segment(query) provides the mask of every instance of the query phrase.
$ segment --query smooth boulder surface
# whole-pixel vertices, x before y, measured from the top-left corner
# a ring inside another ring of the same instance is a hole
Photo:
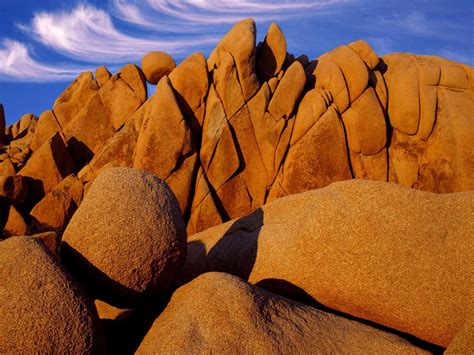
[[[114,306],[126,308],[139,302],[144,298],[158,294],[170,285],[180,271],[186,256],[186,237],[184,223],[175,197],[169,188],[158,177],[137,169],[125,168],[110,168],[99,175],[88,191],[84,199],[65,230],[62,241],[62,259],[71,271],[90,291],[97,298],[102,299]]]
[[[100,354],[104,353],[103,335],[95,308],[83,292],[65,271],[56,258],[39,241],[29,237],[14,237],[0,242],[0,352],[5,353],[41,353]]]
[[[473,311],[472,297],[474,290],[472,256],[474,252],[474,191],[441,195],[413,190],[393,184],[361,180],[352,180],[333,184],[328,187],[282,198],[263,207],[246,217],[223,224],[190,237],[188,241],[188,258],[180,282],[188,281],[199,274],[210,271],[228,272],[273,290],[282,282],[300,289],[325,306],[411,334],[419,338],[441,346],[447,346]],[[293,288],[283,289],[289,297],[297,296]]]
[[[145,55],[141,61],[141,65],[142,69],[147,81],[151,84],[157,84],[163,76],[170,74],[176,66],[174,59],[166,53],[159,51],[154,51]]]
[[[221,273],[206,273],[176,291],[164,311],[157,318],[138,349],[137,354],[146,354],[171,353],[175,354],[204,353],[285,353],[312,354],[317,353],[332,354],[336,353],[349,354],[387,353],[421,354],[425,352],[400,337],[336,315],[324,312],[309,306],[281,297],[249,284],[232,275]]]

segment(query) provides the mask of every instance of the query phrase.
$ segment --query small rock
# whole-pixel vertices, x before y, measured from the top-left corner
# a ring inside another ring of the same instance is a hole
[[[18,210],[14,206],[10,206],[7,221],[3,231],[3,237],[19,236],[23,236],[28,234],[28,227],[24,219]]]
[[[174,59],[166,53],[159,51],[154,51],[149,53],[144,56],[141,62],[142,69],[148,82],[155,85],[159,82],[162,77],[171,73],[176,66]]]
[[[48,232],[47,232],[31,235],[31,238],[41,241],[44,246],[53,254],[57,256],[59,256],[59,246],[60,242],[59,237],[54,231],[50,231]]]
[[[0,198],[2,197],[6,199],[9,203],[18,206],[24,202],[27,197],[28,193],[28,187],[26,182],[23,176],[17,175],[0,175]]]

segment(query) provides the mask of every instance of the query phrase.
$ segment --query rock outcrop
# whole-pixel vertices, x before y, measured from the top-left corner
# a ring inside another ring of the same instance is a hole
[[[233,276],[221,273],[207,273],[178,289],[173,295],[164,312],[160,314],[138,348],[138,354],[178,353],[182,354],[197,353],[338,353],[344,354],[383,353],[426,353],[405,340],[391,334],[354,321],[307,306],[270,293],[248,284]]]
[[[2,104],[0,110],[0,250],[12,236],[29,234],[61,259],[88,293],[110,304],[98,302],[106,328],[111,352],[135,351],[155,317],[157,323],[143,342],[141,352],[179,345],[191,351],[218,349],[227,341],[237,351],[242,344],[241,334],[247,334],[249,349],[295,352],[310,348],[331,352],[368,350],[347,339],[348,334],[376,349],[418,351],[393,335],[372,329],[370,325],[432,342],[422,348],[437,352],[448,345],[448,352],[460,352],[469,348],[473,292],[471,264],[474,211],[472,191],[474,187],[474,68],[438,57],[399,53],[379,57],[366,41],[356,41],[336,48],[312,60],[289,53],[286,39],[279,25],[271,24],[262,43],[256,43],[256,23],[250,18],[236,23],[207,58],[198,51],[178,64],[165,52],[152,52],[144,56],[140,67],[129,63],[113,74],[105,66],[80,74],[39,118],[29,112],[7,128]],[[48,306],[34,313],[57,317],[48,309],[61,310],[77,293],[46,287]],[[234,274],[274,293],[304,302],[305,306],[265,292],[227,275],[202,277],[179,289],[165,307],[174,286],[210,270]],[[23,352],[49,352],[47,345],[33,346],[41,324],[35,320],[16,337],[25,336]],[[41,266],[40,273],[24,278],[32,284],[36,305],[41,282],[54,276],[52,269]],[[221,316],[223,303],[241,323],[227,316],[218,330],[208,323]],[[85,320],[74,316],[75,308],[63,312],[73,331]],[[65,348],[62,339],[55,351],[91,353],[92,341],[84,348]],[[355,322],[324,313],[328,311],[358,317]],[[185,260],[187,231],[189,254],[183,274],[176,280]],[[155,94],[148,98],[147,83],[157,85]],[[317,301],[328,307],[323,313],[314,309]],[[112,306],[137,309],[121,312]],[[57,300],[56,292],[64,292],[64,299]],[[32,251],[32,265],[40,257]],[[19,256],[22,270],[27,256]]]
[[[385,67],[384,78],[389,93],[388,100],[388,115],[393,131],[389,148],[390,180],[406,186],[413,187],[423,190],[444,193],[474,189],[473,183],[474,177],[473,167],[474,153],[473,149],[474,139],[470,131],[473,117],[473,93],[467,71],[459,64],[448,60],[436,57],[405,54],[393,54],[382,57]]]
[[[79,208],[72,218],[63,235],[61,251],[61,258],[73,275],[79,279],[96,298],[102,299],[113,305],[120,307],[134,306],[145,298],[159,294],[171,284],[180,271],[186,256],[186,241],[185,226],[175,198],[169,188],[155,176],[135,169],[125,168],[114,168],[103,172],[93,183]]]
[[[38,241],[29,237],[16,237],[0,242],[0,299],[0,350],[5,353],[75,353],[102,354],[105,346],[102,331],[95,308],[91,302],[84,293],[64,270],[55,257]]]
[[[183,273],[182,282],[208,271],[228,272],[271,290],[280,283],[292,286],[279,292],[288,292],[288,297],[299,297],[298,288],[327,307],[408,333],[435,344],[447,346],[473,311],[472,296],[474,290],[470,257],[474,251],[474,192],[440,195],[412,190],[392,184],[359,180],[333,183],[325,188],[283,198],[259,209],[247,217],[226,223],[190,237],[188,247],[188,258]]]
[[[84,191],[84,187],[81,181],[73,174],[63,180],[32,209],[30,213],[30,219],[32,225],[36,231],[52,231],[62,233],[76,210],[82,201]]]
[[[0,174],[9,175],[19,174],[29,177],[30,192],[21,213],[28,223],[30,210],[67,176],[75,172],[86,188],[102,171],[114,167],[136,167],[157,175],[168,184],[177,197],[190,234],[247,214],[277,198],[326,186],[333,182],[355,178],[394,182],[421,190],[443,193],[474,189],[473,149],[474,134],[471,129],[474,107],[473,68],[438,57],[396,53],[379,58],[367,42],[358,41],[343,45],[311,61],[304,55],[297,58],[287,51],[286,38],[277,24],[271,24],[262,43],[256,44],[256,27],[253,20],[247,19],[236,24],[222,39],[207,60],[201,53],[195,53],[176,66],[174,59],[164,52],[152,52],[142,57],[142,69],[129,63],[113,75],[102,65],[93,73],[82,73],[57,99],[52,109],[43,113],[38,120],[33,114],[26,114],[16,123],[6,129],[0,162]],[[157,85],[155,96],[147,98],[146,80]],[[40,161],[51,160],[52,149],[57,152],[55,162],[46,162],[42,171]]]

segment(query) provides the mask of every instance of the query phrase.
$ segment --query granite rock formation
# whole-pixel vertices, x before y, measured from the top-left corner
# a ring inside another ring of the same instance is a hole
[[[474,310],[471,296],[474,290],[470,257],[474,252],[474,191],[442,195],[418,191],[388,183],[358,180],[333,183],[328,187],[286,197],[270,203],[246,217],[220,225],[190,237],[188,247],[188,257],[180,282],[189,281],[203,272],[216,271],[231,273],[270,290],[280,281],[294,286],[328,307],[408,333],[435,344],[447,346]],[[288,287],[289,297],[299,297]]]
[[[417,189],[441,193],[474,189],[472,112],[474,108],[474,71],[472,67],[437,57],[397,53],[380,58],[365,41],[357,41],[341,46],[311,61],[304,55],[296,58],[288,52],[284,34],[276,24],[271,24],[263,41],[257,44],[255,22],[249,19],[237,23],[222,39],[207,60],[201,53],[195,53],[178,65],[164,52],[151,52],[142,59],[143,70],[133,64],[126,65],[114,76],[103,65],[94,73],[82,73],[57,99],[52,109],[43,113],[38,120],[33,114],[26,114],[15,124],[5,129],[3,153],[0,157],[0,174],[26,176],[29,181],[29,196],[21,212],[29,225],[29,211],[69,174],[76,174],[86,187],[103,170],[113,167],[136,167],[156,174],[169,185],[177,197],[190,234],[247,214],[276,198],[326,186],[333,182],[355,178],[394,182]],[[156,93],[147,99],[146,80],[157,85]]]
[[[0,323],[0,348],[2,353],[77,353],[100,354],[104,352],[104,340],[96,309],[84,293],[66,272],[57,259],[43,246],[41,242],[30,237],[14,237],[0,243]]]
[[[398,353],[421,354],[426,353],[404,339],[391,334],[343,317],[321,311],[310,306],[298,303],[246,283],[234,276],[222,273],[205,273],[176,291],[164,311],[156,320],[138,348],[137,354],[178,353],[182,354],[197,353],[338,353],[347,354],[380,353]]]
[[[307,319],[304,329],[308,341],[316,341],[318,334],[339,344],[318,342],[319,349],[358,351],[360,345],[343,341],[342,328],[381,348],[412,349],[400,338],[408,338],[425,350],[459,352],[472,347],[472,283],[474,159],[474,68],[438,57],[397,52],[381,57],[364,41],[351,42],[313,59],[288,53],[285,36],[279,25],[271,24],[262,42],[257,43],[256,24],[249,18],[234,25],[208,57],[198,52],[178,63],[168,54],[155,51],[144,56],[140,67],[129,63],[113,74],[105,66],[80,74],[39,118],[28,112],[7,128],[4,110],[0,103],[0,249],[17,240],[41,243],[68,267],[54,266],[66,280],[77,278],[78,290],[59,301],[54,289],[50,300],[59,309],[86,293],[94,298],[106,330],[110,352],[135,351],[145,337],[141,349],[153,351],[177,339],[188,349],[219,349],[222,340],[207,332],[191,343],[185,338],[201,329],[214,330],[208,320],[222,315],[218,306],[228,301],[237,313],[245,303],[249,314],[241,314],[248,335],[271,348],[303,349],[301,334],[289,330],[281,345],[273,337],[275,330],[264,311],[286,330],[295,319]],[[90,352],[80,335],[69,348],[61,347],[74,335],[59,331],[52,343],[65,351]],[[36,334],[24,331],[18,348],[7,346],[13,352],[49,351],[48,347],[34,348]],[[70,329],[76,329],[95,312],[85,311],[82,318],[69,309],[63,316]],[[234,273],[258,288],[226,275],[203,276],[174,292],[175,287],[208,271]],[[176,322],[168,317],[194,321],[175,332],[164,332]],[[40,282],[56,275],[41,262]],[[206,298],[207,305],[197,310],[190,294]],[[1,327],[0,340],[10,336],[11,327]],[[237,329],[230,318],[220,331]],[[251,318],[261,320],[260,334],[253,328]],[[23,289],[26,278],[6,290]],[[17,268],[30,267],[24,254]],[[156,86],[154,96],[148,97],[147,84]],[[18,317],[29,318],[22,303]],[[30,301],[38,304],[35,285]],[[188,256],[185,264],[185,235],[188,239]],[[227,334],[229,342],[235,343],[237,334]],[[316,301],[327,307],[318,314]],[[27,234],[33,239],[12,239]],[[339,318],[324,313],[338,312]],[[279,296],[303,302],[305,306]]]
[[[86,197],[66,228],[62,240],[61,258],[71,273],[83,283],[92,295],[119,307],[130,307],[148,297],[159,295],[161,291],[169,287],[180,271],[186,257],[186,241],[185,226],[176,200],[170,189],[156,176],[136,169],[124,168],[113,168],[100,175],[91,187]]]

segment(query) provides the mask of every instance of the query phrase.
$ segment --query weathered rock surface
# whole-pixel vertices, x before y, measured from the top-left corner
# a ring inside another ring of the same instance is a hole
[[[192,137],[192,133],[181,111],[169,79],[166,75],[158,84],[156,91],[148,106],[137,142],[133,167],[147,171],[159,177],[167,183],[178,199],[182,213],[186,213],[190,206],[192,185],[196,171],[196,163],[197,155]]]
[[[158,175],[169,185],[177,197],[190,235],[225,221],[240,217],[277,198],[326,186],[333,182],[355,178],[395,182],[407,186],[434,192],[450,192],[474,189],[473,149],[474,133],[471,129],[474,109],[474,68],[440,58],[407,54],[392,54],[380,59],[367,42],[358,41],[343,45],[311,61],[304,54],[297,58],[288,52],[285,37],[278,25],[271,23],[263,42],[256,45],[256,27],[252,19],[239,22],[225,35],[207,60],[200,52],[192,55],[177,66],[171,57],[161,52],[151,52],[143,58],[142,69],[129,63],[113,75],[103,66],[96,70],[95,77],[89,72],[81,74],[57,99],[52,109],[43,113],[37,125],[33,114],[27,114],[6,130],[6,145],[0,153],[0,174],[15,175],[43,155],[49,140],[58,134],[74,161],[75,169],[47,184],[48,177],[35,173],[36,184],[26,210],[30,209],[67,175],[74,171],[87,187],[103,171],[113,167],[138,167]],[[156,95],[147,100],[146,79],[158,85]],[[48,186],[45,192],[38,191],[45,182]]]
[[[282,68],[286,58],[287,52],[287,46],[285,37],[282,31],[278,25],[272,22],[268,30],[264,41],[258,49],[257,54],[257,61],[256,68],[260,81],[267,81],[278,74]]]
[[[0,242],[0,321],[0,349],[6,353],[76,353],[101,354],[105,350],[100,326],[95,308],[76,284],[64,270],[56,258],[43,247],[39,241],[29,237],[16,237]]]
[[[46,248],[55,256],[59,256],[59,253],[60,239],[57,233],[53,231],[48,231],[50,232],[46,232],[35,234],[30,235],[30,237],[41,242],[44,246]]]
[[[268,292],[242,281],[237,277],[222,273],[206,273],[176,291],[162,314],[157,318],[138,349],[137,354],[178,353],[336,353],[353,353],[357,354],[374,353],[426,353],[397,336],[376,329],[366,325],[295,302]]]
[[[17,175],[0,175],[0,202],[2,199],[13,205],[19,206],[25,201],[28,195],[28,186],[23,176]]]
[[[4,237],[19,236],[23,236],[28,234],[29,230],[28,226],[25,221],[21,214],[16,207],[12,205],[9,209],[6,222],[3,231],[2,236]]]
[[[79,178],[84,182],[88,182],[92,181],[104,170],[114,167],[129,167],[133,165],[133,156],[138,134],[132,125],[126,125],[105,143],[99,151],[95,154],[93,158],[78,174]]]
[[[99,94],[97,94],[87,103],[69,123],[63,131],[67,142],[68,150],[78,167],[82,167],[92,159],[94,154],[115,134],[114,123],[105,106]],[[125,98],[120,99],[125,100]]]
[[[85,72],[80,74],[76,80],[68,86],[68,87],[56,100],[53,107],[53,110],[60,127],[65,127],[90,100],[96,95],[99,88],[98,83],[94,80],[91,72]]]
[[[63,232],[72,216],[82,201],[84,188],[82,183],[73,173],[63,180],[32,209],[30,213],[30,219],[35,231],[48,231]]]
[[[28,187],[29,191],[27,204],[33,205],[40,200],[54,188],[59,182],[72,173],[75,173],[76,167],[75,163],[66,147],[64,142],[58,132],[53,137],[40,147],[36,153],[29,159],[27,164],[17,173],[27,179]]]
[[[16,123],[11,126],[11,135],[12,139],[15,139],[20,138],[26,134],[31,126],[34,126],[38,120],[38,119],[35,115],[31,113],[26,113],[28,114],[23,115]]]
[[[461,309],[473,311],[464,301],[472,298],[472,267],[466,263],[473,248],[466,233],[472,233],[472,197],[460,208],[456,195],[444,197],[381,190],[380,195],[357,188],[357,197],[333,188],[322,190],[317,198],[296,197],[258,209],[280,197],[324,187],[336,181],[356,179],[388,181],[416,189],[440,193],[474,190],[474,68],[437,57],[395,53],[379,58],[367,42],[357,41],[334,49],[314,60],[287,52],[286,38],[277,24],[271,24],[263,42],[256,45],[256,23],[250,19],[240,21],[224,36],[207,60],[200,52],[192,55],[177,65],[169,55],[155,51],[143,57],[142,68],[129,63],[112,75],[104,66],[80,75],[39,118],[30,112],[5,129],[4,111],[0,104],[0,239],[46,231],[57,231],[36,236],[56,254],[60,236],[88,190],[101,198],[87,203],[76,222],[70,222],[72,247],[66,247],[62,257],[91,293],[121,307],[137,306],[145,298],[167,303],[161,291],[174,280],[184,259],[181,213],[189,235],[251,213],[233,226],[226,225],[191,238],[187,276],[214,269],[231,272],[278,293],[295,298],[294,287],[287,291],[288,281],[330,307],[395,328],[444,346],[453,338],[452,352],[468,348],[469,326],[462,325]],[[126,325],[108,317],[107,332],[113,345],[110,352],[134,351],[156,309],[149,305],[135,310]],[[176,196],[180,208],[167,206],[165,216],[156,201],[168,201],[171,192],[147,174],[110,186],[105,184],[95,193],[95,179],[117,167],[143,169],[161,178]],[[156,94],[148,99],[146,81],[157,85]],[[368,230],[363,221],[374,221]],[[196,330],[190,325],[182,331]]]
[[[412,190],[392,184],[359,180],[334,183],[325,188],[283,198],[259,209],[247,217],[221,225],[190,237],[188,247],[188,257],[182,279],[187,280],[207,271],[220,271],[235,274],[254,283],[264,283],[270,280],[281,280],[300,289],[325,306],[405,332],[438,345],[447,346],[472,312],[472,296],[474,289],[470,256],[474,251],[472,236],[474,232],[474,200],[472,192],[440,195]]]
[[[147,92],[145,78],[141,69],[136,66],[131,64],[127,64],[116,74],[111,77],[101,88],[99,92],[100,99],[105,108],[105,112],[113,124],[114,130],[119,130],[125,122],[147,99]]]
[[[12,176],[16,174],[15,168],[10,158],[8,157],[6,157],[4,161],[0,162],[0,175],[5,176]]]
[[[35,152],[58,131],[62,134],[62,129],[58,122],[54,113],[51,109],[47,111],[43,112],[39,119],[30,147],[33,152]]]
[[[62,241],[61,256],[68,268],[90,291],[97,298],[102,299],[114,306],[123,307],[132,306],[147,297],[156,295],[169,286],[179,273],[186,257],[186,237],[184,223],[176,199],[168,187],[155,176],[136,169],[124,168],[113,168],[105,171],[95,180],[84,199],[65,230]]]
[[[147,81],[152,84],[157,84],[163,76],[170,74],[176,66],[174,59],[166,53],[158,51],[153,51],[144,56],[141,62],[142,69]]]
[[[392,127],[394,128],[389,148],[390,180],[406,186],[423,190],[443,193],[470,190],[474,189],[473,153],[474,136],[471,129],[473,117],[474,100],[467,72],[459,63],[436,57],[394,53],[383,57],[386,69],[383,75],[388,88],[388,114]]]
[[[98,67],[95,72],[96,80],[100,88],[101,87],[108,81],[108,80],[112,75],[106,67],[102,65],[103,66]]]
[[[193,133],[195,142],[199,145],[204,117],[205,111],[205,101],[209,87],[208,71],[206,58],[202,54],[198,52],[185,59],[177,68],[173,70],[169,76],[170,81],[174,90],[176,98],[190,128]]]
[[[443,354],[450,355],[463,354],[467,354],[471,353],[474,348],[474,318],[470,317],[472,318],[468,319],[461,329],[456,335]]]

